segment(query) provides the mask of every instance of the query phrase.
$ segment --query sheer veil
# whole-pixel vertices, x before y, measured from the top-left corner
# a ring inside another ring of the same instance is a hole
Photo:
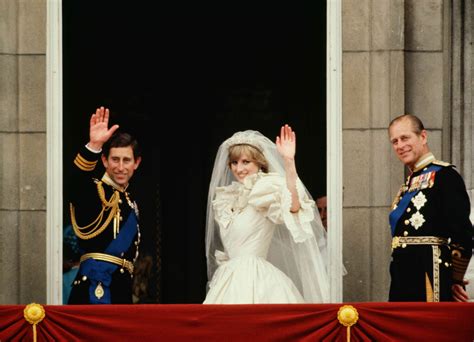
[[[329,302],[329,279],[327,273],[326,242],[326,233],[322,225],[319,214],[315,206],[313,206],[314,219],[310,223],[313,233],[311,237],[306,237],[303,241],[295,242],[285,224],[277,225],[268,254],[268,261],[278,268],[291,278],[302,294],[307,303],[322,303]],[[214,213],[212,205],[216,188],[228,185],[234,180],[232,173],[228,166],[228,150],[230,146],[238,144],[249,144],[259,149],[268,161],[269,171],[284,176],[285,172],[283,161],[278,152],[275,143],[257,131],[248,130],[236,133],[220,145],[215,160],[209,188],[206,221],[206,238],[205,243],[207,263],[208,281],[210,281],[219,264],[216,258],[216,252],[224,250],[220,237],[218,224],[214,219]],[[297,186],[299,194],[305,194],[311,199],[312,197],[302,182],[298,181]]]

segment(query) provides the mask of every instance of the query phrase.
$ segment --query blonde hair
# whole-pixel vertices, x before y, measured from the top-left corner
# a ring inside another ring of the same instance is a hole
[[[268,162],[263,154],[255,147],[251,145],[247,144],[238,144],[229,147],[228,161],[229,169],[231,163],[239,158],[241,155],[246,154],[251,160],[253,162],[257,164],[261,171],[268,173]]]

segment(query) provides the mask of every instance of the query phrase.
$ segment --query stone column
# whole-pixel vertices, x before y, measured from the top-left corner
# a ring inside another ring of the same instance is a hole
[[[405,62],[406,92],[405,96],[406,106],[406,112],[419,116],[428,131],[428,144],[431,150],[438,159],[449,161],[448,154],[448,145],[450,128],[450,65],[451,61],[449,45],[450,29],[450,21],[447,14],[449,9],[449,1],[437,0],[406,0],[405,13],[406,23]]]
[[[451,45],[452,49],[452,80],[451,84],[452,88],[452,118],[450,150],[449,159],[457,168],[463,177],[471,197],[471,221],[474,222],[474,162],[473,158],[474,150],[474,115],[472,102],[474,94],[474,68],[473,58],[474,56],[473,42],[474,22],[474,7],[471,1],[467,0],[453,1],[451,16],[453,24],[453,28]]]
[[[392,153],[387,131],[388,125],[392,118],[404,113],[404,83],[404,0],[343,0],[343,170],[344,260],[348,273],[344,278],[344,301],[384,301],[388,298],[390,250],[391,237],[388,222],[389,206],[403,179],[403,169]]]
[[[46,0],[0,0],[0,232],[0,304],[16,304],[32,302],[45,302],[46,298],[45,232],[46,220],[46,131],[45,92],[46,88],[45,63]]]

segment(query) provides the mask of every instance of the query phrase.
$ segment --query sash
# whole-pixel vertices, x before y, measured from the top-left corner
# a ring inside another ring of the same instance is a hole
[[[392,210],[389,216],[389,220],[391,228],[392,238],[395,234],[395,230],[398,222],[400,218],[409,204],[411,200],[422,188],[418,187],[411,191],[408,190],[402,197],[396,208]],[[442,167],[437,165],[432,165],[422,172],[417,177],[430,172],[435,172],[439,171]],[[411,181],[413,182],[414,177]]]
[[[105,261],[97,260],[91,258],[84,261],[80,264],[79,274],[87,276],[90,280],[89,293],[90,304],[111,304],[111,299],[110,286],[112,279],[112,274],[116,271],[119,266]],[[126,252],[131,245],[137,232],[137,225],[138,221],[135,212],[132,211],[116,238],[109,244],[103,253],[119,257],[122,253]],[[95,290],[100,282],[104,290],[104,294],[99,300],[95,295]]]

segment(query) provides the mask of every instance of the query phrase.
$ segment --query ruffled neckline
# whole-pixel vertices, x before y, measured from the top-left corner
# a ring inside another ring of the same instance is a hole
[[[236,215],[240,213],[248,204],[249,196],[256,182],[265,174],[262,172],[247,176],[242,183],[234,180],[230,185],[216,188],[216,197],[212,204],[217,215],[216,219],[226,228]]]

